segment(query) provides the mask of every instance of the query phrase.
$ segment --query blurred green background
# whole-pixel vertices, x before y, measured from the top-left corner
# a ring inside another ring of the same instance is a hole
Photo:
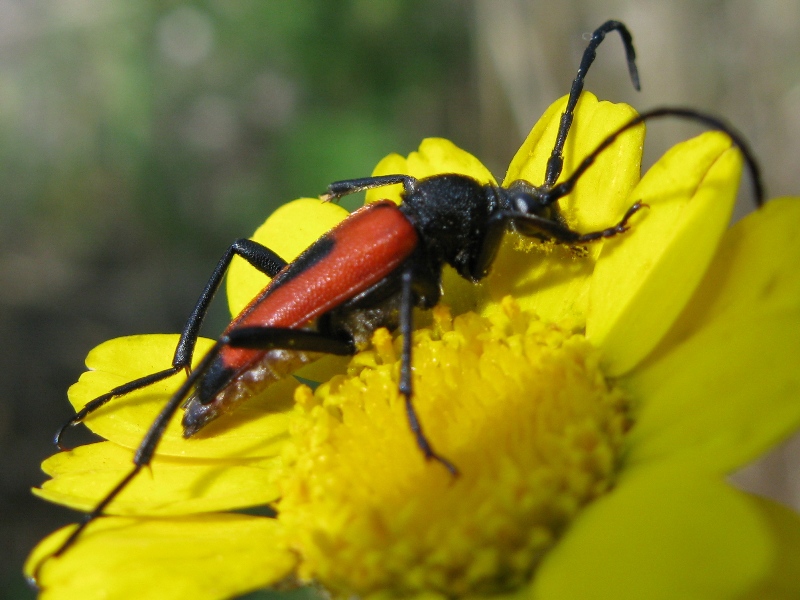
[[[32,498],[28,489],[43,480],[37,464],[52,452],[51,435],[70,415],[65,388],[79,376],[87,350],[103,340],[125,334],[179,330],[217,259],[233,239],[248,235],[276,206],[295,197],[319,195],[329,181],[367,175],[385,153],[412,151],[424,136],[445,136],[478,156],[500,177],[523,136],[548,104],[568,91],[589,32],[609,17],[624,20],[634,33],[643,90],[637,95],[630,86],[619,40],[610,38],[602,47],[586,86],[602,98],[629,102],[642,109],[668,104],[689,106],[725,116],[746,134],[762,162],[770,195],[800,193],[800,0],[541,2],[514,0],[209,0],[202,2],[99,0],[0,0],[0,341],[0,385],[0,595],[12,598],[32,597],[19,574],[23,558],[39,538],[73,518],[70,512]],[[797,441],[737,477],[740,484],[798,506]],[[698,130],[675,121],[651,125],[646,156],[653,160],[670,144]],[[227,316],[222,304],[213,310],[207,332],[221,329]],[[743,193],[742,212],[752,205]]]

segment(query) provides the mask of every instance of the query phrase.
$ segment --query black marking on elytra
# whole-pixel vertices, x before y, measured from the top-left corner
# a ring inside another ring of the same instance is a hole
[[[217,355],[208,368],[204,377],[201,378],[197,385],[196,394],[200,403],[206,405],[213,401],[216,396],[236,375],[236,371],[226,365],[221,355]]]
[[[283,270],[279,273],[272,282],[270,288],[274,289],[301,275],[312,267],[320,262],[331,253],[336,243],[335,239],[330,233],[326,233],[303,252]]]

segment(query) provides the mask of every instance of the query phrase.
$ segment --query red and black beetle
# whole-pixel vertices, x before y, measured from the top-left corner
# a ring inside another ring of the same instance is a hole
[[[631,35],[622,23],[609,20],[593,33],[573,84],[541,186],[519,180],[506,187],[482,184],[465,175],[441,174],[419,180],[407,175],[392,175],[342,181],[331,184],[322,199],[333,200],[358,191],[402,183],[402,205],[385,200],[364,206],[321,237],[290,264],[254,240],[240,239],[230,246],[214,270],[184,328],[169,368],[127,383],[89,402],[55,435],[58,446],[64,431],[110,400],[159,381],[185,369],[189,375],[163,409],[135,453],[133,469],[88,516],[55,553],[61,555],[151,459],[170,419],[183,406],[184,437],[189,437],[220,414],[324,353],[349,356],[368,344],[372,333],[379,327],[398,329],[404,335],[399,390],[404,397],[410,428],[426,458],[436,460],[456,476],[457,468],[430,446],[414,410],[411,377],[412,308],[431,308],[440,301],[442,269],[448,264],[468,281],[477,282],[487,275],[505,231],[513,230],[523,235],[576,246],[625,232],[629,218],[644,206],[637,201],[615,226],[582,234],[569,228],[559,213],[557,201],[568,194],[599,154],[625,130],[654,117],[675,116],[695,120],[727,133],[741,149],[751,171],[759,205],[763,196],[758,171],[747,145],[734,129],[713,117],[687,109],[666,108],[643,113],[606,138],[565,181],[556,184],[564,163],[562,154],[586,74],[606,33],[617,30],[622,38],[634,87],[639,88]],[[190,366],[201,323],[234,255],[240,256],[273,279],[229,325],[193,371]]]

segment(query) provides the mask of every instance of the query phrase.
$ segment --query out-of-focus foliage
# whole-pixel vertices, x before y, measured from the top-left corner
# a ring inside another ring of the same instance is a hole
[[[247,231],[273,208],[293,196],[318,194],[331,179],[363,174],[384,153],[413,144],[420,135],[447,132],[447,98],[465,88],[464,65],[469,56],[464,12],[454,3],[391,0],[379,3],[352,0],[310,1],[113,2],[77,1],[63,2],[1,3],[7,43],[0,70],[0,151],[3,167],[5,228],[32,218],[43,219],[74,243],[90,248],[114,232],[114,224],[137,221],[149,230],[208,242],[208,236],[222,240]]]
[[[41,482],[37,464],[50,450],[51,432],[68,417],[65,390],[80,372],[86,349],[105,338],[130,332],[179,330],[214,263],[233,239],[248,235],[277,206],[295,197],[321,194],[331,180],[367,175],[382,156],[392,151],[410,151],[424,135],[455,135],[476,107],[467,68],[472,57],[468,32],[468,3],[461,1],[385,0],[211,0],[194,2],[101,0],[0,0],[0,340],[0,384],[6,392],[0,406],[0,510],[4,511],[0,526],[0,596],[27,597],[20,576],[21,560],[42,533],[67,520],[64,513],[31,497],[28,488]],[[220,328],[226,317],[223,301],[210,316],[209,332]]]

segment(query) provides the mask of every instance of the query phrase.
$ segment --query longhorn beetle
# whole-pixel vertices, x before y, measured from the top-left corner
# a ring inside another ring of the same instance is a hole
[[[60,449],[63,432],[109,401],[186,370],[189,375],[155,419],[136,452],[132,470],[117,484],[53,554],[61,555],[152,458],[166,426],[180,407],[185,409],[182,422],[186,438],[254,393],[322,354],[351,355],[368,344],[373,331],[379,327],[399,328],[403,336],[399,390],[405,401],[405,409],[412,434],[425,458],[439,462],[455,477],[458,468],[433,449],[413,408],[411,331],[413,307],[430,308],[440,301],[442,268],[449,264],[464,278],[475,283],[487,275],[505,231],[513,230],[522,235],[570,245],[585,244],[626,232],[630,217],[645,206],[634,202],[617,224],[584,234],[570,229],[560,214],[556,201],[570,193],[583,173],[621,133],[649,119],[672,116],[698,121],[729,135],[742,152],[752,176],[757,204],[763,203],[763,191],[754,157],[740,134],[719,119],[689,109],[664,108],[642,113],[608,136],[563,182],[556,184],[564,165],[562,154],[586,74],[606,33],[617,31],[622,39],[633,86],[640,88],[631,36],[624,24],[610,20],[595,30],[585,51],[571,89],[541,186],[520,179],[505,187],[482,183],[461,174],[442,174],[422,179],[400,174],[341,181],[330,184],[322,199],[334,200],[359,191],[402,183],[402,205],[385,200],[362,207],[312,244],[290,264],[267,247],[245,238],[234,242],[219,261],[198,300],[182,332],[170,367],[127,383],[91,401],[57,432],[55,440]],[[191,361],[201,323],[234,255],[240,256],[273,279],[229,325],[193,371]]]

